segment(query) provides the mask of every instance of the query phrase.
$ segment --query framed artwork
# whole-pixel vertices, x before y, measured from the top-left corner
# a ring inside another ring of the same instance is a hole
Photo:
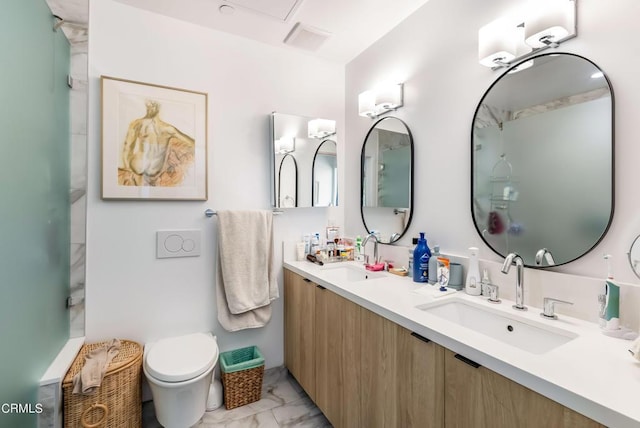
[[[207,94],[193,91],[103,76],[101,80],[102,102],[102,199],[173,200],[207,200]]]

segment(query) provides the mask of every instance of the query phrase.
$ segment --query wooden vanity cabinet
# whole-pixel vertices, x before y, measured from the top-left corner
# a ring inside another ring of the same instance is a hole
[[[432,341],[402,327],[399,327],[398,344],[397,396],[398,410],[396,427],[410,427],[439,428],[444,426],[444,348]]]
[[[370,311],[362,308],[361,397],[362,426],[371,427],[405,427],[438,428],[443,426],[443,416],[444,348]]]
[[[523,427],[593,428],[604,426],[574,411],[470,360],[445,348],[445,427],[450,428],[484,427],[488,428],[503,427]]]
[[[354,303],[318,285],[315,296],[315,320],[316,324],[315,339],[315,367],[316,381],[315,402],[335,427],[353,427],[366,426],[361,423],[360,400],[361,393],[360,384],[360,354],[361,332],[360,321],[361,307]]]
[[[285,365],[310,397],[336,427],[351,427],[360,426],[360,380],[360,306],[328,290],[297,274],[284,269],[284,327]]]
[[[285,364],[288,369],[311,398],[315,402],[315,337],[316,333],[315,320],[315,302],[316,284],[301,276],[285,269],[284,274],[284,354]]]
[[[443,348],[376,314],[292,272],[285,269],[285,365],[332,424],[336,427],[443,427]]]
[[[590,428],[604,427],[596,422],[433,342],[286,269],[284,275],[285,365],[312,399],[336,428],[367,427],[473,428],[528,427]]]

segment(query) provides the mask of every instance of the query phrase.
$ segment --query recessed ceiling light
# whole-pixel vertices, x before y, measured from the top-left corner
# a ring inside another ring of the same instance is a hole
[[[603,72],[597,72],[593,74],[590,76],[593,80],[594,79],[605,77],[604,76]]]
[[[234,13],[235,12],[235,8],[233,6],[227,5],[223,5],[219,6],[219,12],[224,15],[230,15]]]

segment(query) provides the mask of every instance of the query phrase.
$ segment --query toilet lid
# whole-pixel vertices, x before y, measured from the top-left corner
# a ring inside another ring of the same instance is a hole
[[[218,357],[218,345],[211,335],[203,333],[197,333],[188,335],[163,339],[158,341],[150,347],[145,359],[145,365],[150,375],[159,380],[169,382],[177,382],[189,380],[198,376],[206,371],[214,365]]]

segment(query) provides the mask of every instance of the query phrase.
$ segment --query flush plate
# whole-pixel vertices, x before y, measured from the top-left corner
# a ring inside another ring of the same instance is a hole
[[[156,258],[195,257],[200,256],[201,248],[201,230],[164,230],[162,231],[157,231],[157,237]]]

